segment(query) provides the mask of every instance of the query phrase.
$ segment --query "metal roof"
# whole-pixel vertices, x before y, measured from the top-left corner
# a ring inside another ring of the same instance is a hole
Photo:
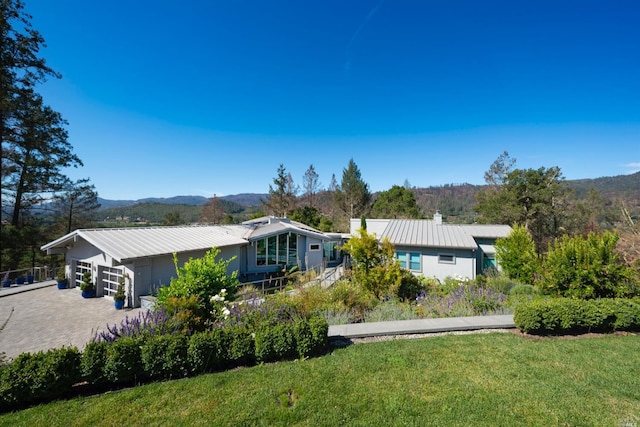
[[[122,228],[112,229],[85,229],[77,230],[41,247],[40,249],[49,251],[55,248],[65,247],[81,238],[120,262],[136,258],[156,256],[175,253],[205,250],[215,247],[222,247],[245,244],[247,237],[254,228],[247,225],[227,225],[225,226],[189,226],[167,227]]]
[[[512,229],[509,225],[489,224],[466,224],[460,225],[467,232],[476,238],[492,238],[494,239],[507,237],[510,233]]]
[[[496,250],[494,245],[486,244],[479,244],[480,249],[486,254],[496,254]]]
[[[462,226],[453,224],[438,224],[434,221],[430,220],[417,220],[400,219],[396,220],[391,220],[380,237],[382,239],[387,238],[395,245],[405,246],[428,247],[460,248],[467,249],[476,249],[478,246],[472,235],[467,232]]]
[[[321,240],[329,240],[329,237],[322,233],[306,225],[292,221],[273,221],[266,224],[258,226],[248,237],[250,241],[254,241],[266,237],[288,231],[303,235],[317,238]],[[242,224],[247,224],[251,222],[246,222]]]

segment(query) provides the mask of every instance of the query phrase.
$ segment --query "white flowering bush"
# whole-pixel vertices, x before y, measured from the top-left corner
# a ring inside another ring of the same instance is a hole
[[[215,323],[227,319],[231,313],[229,306],[229,302],[226,298],[228,293],[224,287],[220,292],[214,295],[210,298],[211,314],[211,320]]]

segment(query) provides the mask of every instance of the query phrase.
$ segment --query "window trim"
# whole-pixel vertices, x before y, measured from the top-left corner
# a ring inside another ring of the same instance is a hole
[[[310,243],[309,246],[309,251],[320,251],[322,248],[322,244],[320,243]]]

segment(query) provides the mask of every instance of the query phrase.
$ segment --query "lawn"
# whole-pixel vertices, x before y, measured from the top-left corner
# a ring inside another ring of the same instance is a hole
[[[562,425],[597,426],[640,425],[640,335],[612,335],[574,339],[558,338],[531,339],[508,333],[454,335],[412,340],[399,340],[352,345],[320,358],[264,365],[170,382],[157,383],[102,395],[52,403],[0,416],[0,425],[22,426],[53,425],[234,425],[328,425],[356,425],[369,426],[396,425],[499,426]]]

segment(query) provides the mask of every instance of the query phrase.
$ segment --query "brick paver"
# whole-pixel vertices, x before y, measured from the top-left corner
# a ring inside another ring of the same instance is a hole
[[[120,323],[126,316],[134,317],[146,309],[133,309],[115,310],[112,299],[106,298],[82,299],[79,288],[59,290],[54,285],[24,292],[8,294],[0,297],[0,329],[4,325],[0,332],[0,353],[4,352],[9,357],[14,358],[22,352],[32,352],[65,346],[75,346],[81,349],[91,340],[97,331],[104,330],[107,324]]]

